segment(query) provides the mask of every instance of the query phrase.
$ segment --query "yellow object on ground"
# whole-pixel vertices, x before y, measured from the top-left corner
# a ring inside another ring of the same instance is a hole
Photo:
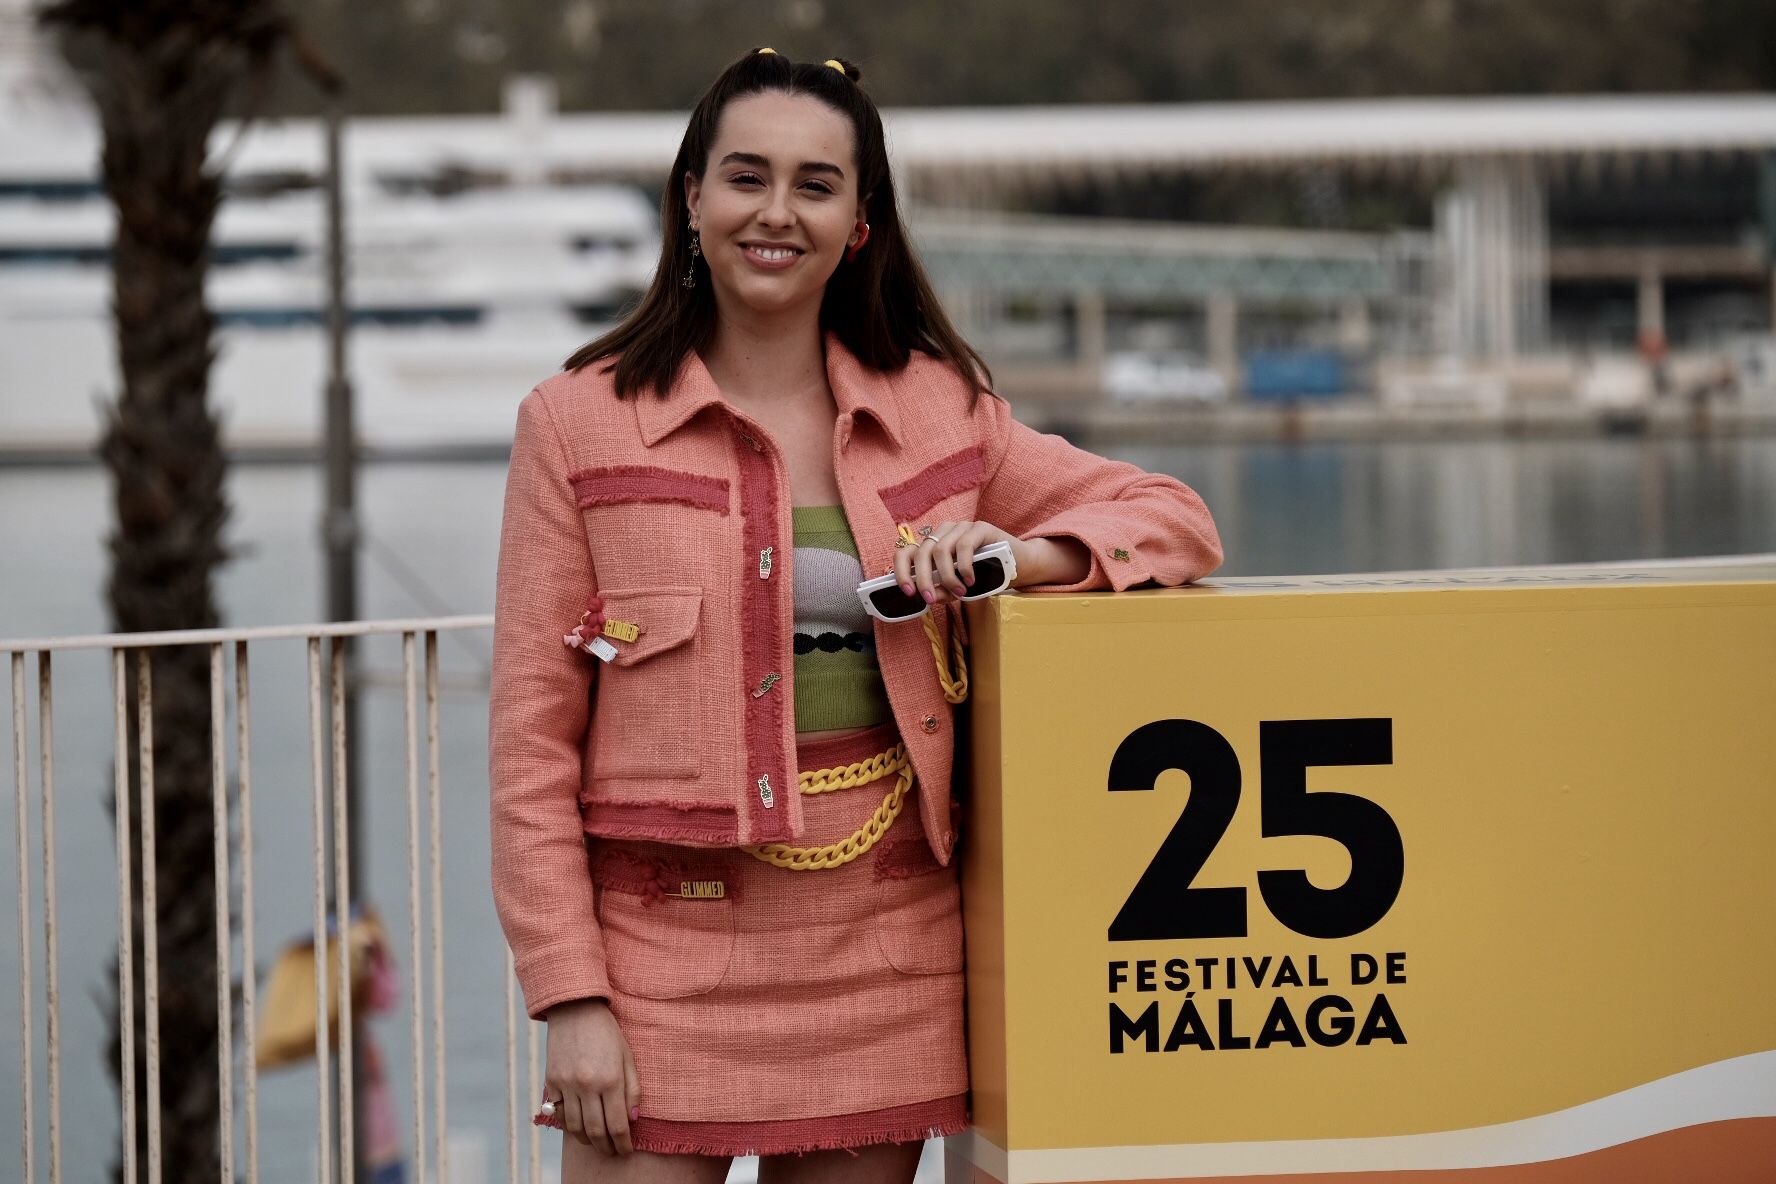
[[[1104,595],[1000,596],[971,607],[973,757],[963,854],[974,1132],[949,1142],[950,1184],[1170,1180],[1343,1184],[1360,1180],[1531,1182],[1776,1181],[1776,560],[1725,568],[1556,569],[1221,581],[1210,587]]]

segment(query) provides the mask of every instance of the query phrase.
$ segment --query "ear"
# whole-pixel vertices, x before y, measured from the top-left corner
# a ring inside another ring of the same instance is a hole
[[[694,175],[687,171],[684,177],[684,187],[686,204],[691,220],[696,221],[699,215],[700,189],[700,180]]]

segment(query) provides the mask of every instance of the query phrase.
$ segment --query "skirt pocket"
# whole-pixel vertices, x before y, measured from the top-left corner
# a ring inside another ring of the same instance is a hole
[[[909,865],[893,845],[887,844],[878,859],[876,890],[876,939],[885,961],[901,973],[922,975],[953,974],[963,970],[964,952],[959,881],[955,863],[943,868],[927,855],[929,866]],[[926,843],[922,835],[916,840],[922,848]]]
[[[727,976],[736,943],[732,898],[707,895],[719,881],[686,882],[683,896],[641,892],[607,882],[598,885],[596,913],[605,945],[608,975],[613,986],[625,994],[652,999],[675,999],[709,993]]]

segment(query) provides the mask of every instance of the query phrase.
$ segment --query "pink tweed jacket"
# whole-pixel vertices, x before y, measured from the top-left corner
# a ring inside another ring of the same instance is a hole
[[[521,402],[506,489],[497,586],[490,726],[493,891],[530,1014],[537,1017],[556,1002],[609,994],[582,833],[724,847],[801,838],[793,711],[791,502],[782,458],[766,431],[724,400],[698,356],[692,353],[669,391],[620,401],[599,366],[551,377]],[[1085,543],[1093,559],[1084,580],[1040,591],[1120,590],[1144,582],[1179,585],[1209,574],[1222,560],[1217,531],[1199,496],[1181,482],[1092,454],[1016,422],[1002,398],[983,394],[971,410],[969,387],[950,366],[919,352],[898,374],[869,370],[829,335],[827,369],[838,410],[832,449],[841,497],[866,573],[890,571],[898,524],[983,519],[1023,538],[1068,536]],[[953,723],[921,625],[874,623],[879,662],[893,713],[922,788],[916,798],[937,859],[947,864],[956,839],[949,813]],[[562,641],[596,597],[604,616],[640,628],[607,665]],[[938,613],[946,637],[958,614]]]

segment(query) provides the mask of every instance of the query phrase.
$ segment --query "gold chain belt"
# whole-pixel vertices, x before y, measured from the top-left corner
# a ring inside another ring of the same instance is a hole
[[[808,871],[839,867],[860,857],[875,845],[900,814],[915,775],[903,741],[867,759],[848,765],[799,773],[800,793],[813,795],[872,783],[894,773],[897,781],[872,816],[856,832],[841,841],[818,847],[794,847],[780,842],[742,847],[757,859],[788,870]]]

